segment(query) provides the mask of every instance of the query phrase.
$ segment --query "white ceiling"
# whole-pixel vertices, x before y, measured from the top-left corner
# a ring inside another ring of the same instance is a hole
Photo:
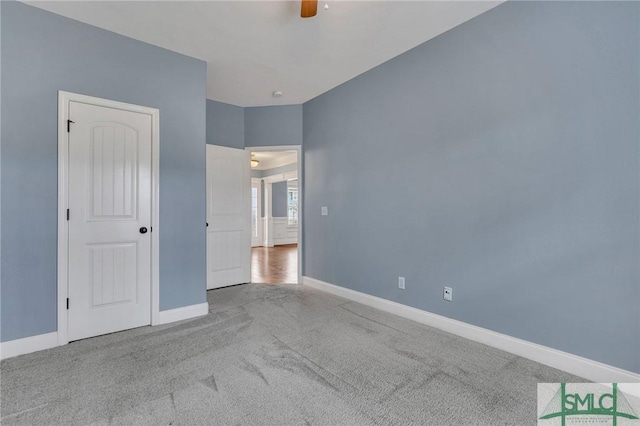
[[[208,65],[207,82],[207,98],[240,106],[254,106],[300,104],[498,5],[500,1],[359,1],[329,0],[329,10],[323,10],[324,2],[320,2],[317,17],[300,19],[300,1],[96,1],[27,1],[28,4],[136,39],[206,61]],[[285,95],[278,99],[271,97],[274,90],[281,90]]]
[[[293,150],[287,150],[283,151],[251,151],[251,157],[259,161],[259,164],[253,169],[258,170],[266,170],[287,165],[297,163],[297,151]]]

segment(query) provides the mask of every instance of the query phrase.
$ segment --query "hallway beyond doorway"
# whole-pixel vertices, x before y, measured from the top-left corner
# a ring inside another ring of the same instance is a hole
[[[271,247],[252,247],[251,278],[252,283],[276,284],[287,283],[298,283],[298,273],[297,244],[288,244]]]

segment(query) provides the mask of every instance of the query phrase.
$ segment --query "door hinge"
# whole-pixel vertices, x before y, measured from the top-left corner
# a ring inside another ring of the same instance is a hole
[[[70,217],[70,211],[68,208],[66,211],[66,220],[69,221]]]
[[[66,309],[69,310],[69,298],[67,298],[66,301]]]
[[[75,123],[75,122],[69,119],[67,121],[67,131],[69,134],[70,130],[70,125],[71,123]]]

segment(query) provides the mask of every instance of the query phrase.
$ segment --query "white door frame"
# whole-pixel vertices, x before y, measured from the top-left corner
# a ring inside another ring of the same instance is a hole
[[[283,146],[271,146],[249,147],[245,147],[245,150],[252,152],[267,151],[290,151],[294,150],[297,151],[297,168],[298,190],[298,242],[297,246],[298,266],[298,279],[296,284],[302,284],[302,258],[303,236],[302,230],[303,216],[303,185],[302,162],[302,145],[285,145]],[[265,202],[267,195],[265,192]],[[265,190],[266,188],[266,180],[265,182]],[[267,205],[265,205],[266,210]]]
[[[68,207],[68,177],[69,157],[67,123],[69,119],[69,105],[70,101],[150,115],[152,124],[152,135],[151,148],[152,152],[151,221],[152,232],[150,233],[151,241],[151,325],[158,323],[159,307],[159,153],[159,109],[130,104],[99,98],[63,91],[58,91],[58,211],[57,312],[58,345],[68,344],[68,317],[67,302],[68,294],[69,232],[66,214]]]

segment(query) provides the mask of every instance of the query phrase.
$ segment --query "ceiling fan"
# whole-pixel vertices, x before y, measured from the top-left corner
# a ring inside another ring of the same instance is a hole
[[[303,18],[307,18],[315,16],[317,13],[318,0],[301,0],[301,17]]]

